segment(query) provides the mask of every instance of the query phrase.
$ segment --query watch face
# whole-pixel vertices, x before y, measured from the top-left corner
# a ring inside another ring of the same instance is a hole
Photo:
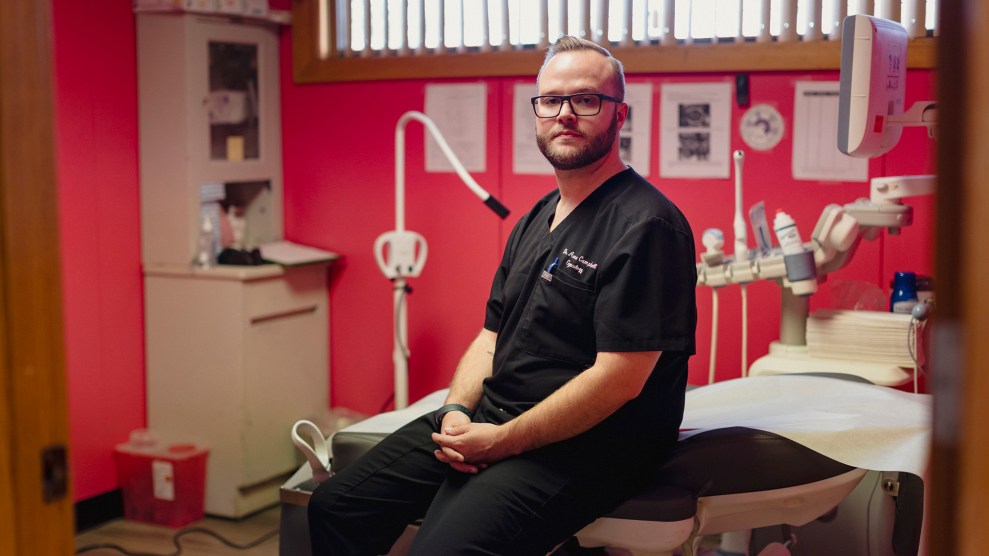
[[[772,149],[781,141],[784,129],[784,122],[782,116],[776,108],[767,104],[758,104],[753,106],[745,112],[740,121],[740,133],[743,140],[750,148],[762,151]]]

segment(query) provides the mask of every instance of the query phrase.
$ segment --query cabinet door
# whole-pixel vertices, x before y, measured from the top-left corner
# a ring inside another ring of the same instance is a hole
[[[267,165],[276,160],[280,166],[280,146],[278,140],[280,127],[277,46],[277,34],[266,27],[232,24],[225,21],[206,18],[197,18],[190,22],[187,48],[190,55],[189,91],[193,96],[191,120],[193,124],[189,138],[189,153],[190,161],[227,172],[239,167]],[[252,174],[261,177],[268,172]]]
[[[328,324],[325,282],[325,271],[320,269],[314,272],[291,272],[283,279],[248,285],[248,305],[251,309],[244,338],[245,356],[244,384],[245,392],[245,463],[247,485],[268,480],[279,474],[295,470],[298,465],[300,455],[290,440],[290,428],[298,419],[317,419],[328,407]]]

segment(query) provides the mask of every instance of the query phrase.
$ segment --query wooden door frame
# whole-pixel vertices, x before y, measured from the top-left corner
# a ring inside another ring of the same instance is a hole
[[[3,0],[0,4],[0,554],[71,554],[74,550],[72,493],[67,466],[68,425],[61,295],[53,105],[51,0]]]
[[[932,377],[935,400],[931,490],[930,554],[983,555],[989,543],[989,528],[985,527],[985,500],[989,493],[989,445],[986,441],[989,424],[989,373],[985,367],[989,360],[989,289],[984,284],[989,270],[989,259],[984,255],[989,237],[989,156],[989,111],[984,107],[989,94],[989,38],[984,31],[989,25],[989,11],[982,0],[942,0],[939,5],[942,33],[939,45],[938,93],[939,115],[936,259],[937,301]]]

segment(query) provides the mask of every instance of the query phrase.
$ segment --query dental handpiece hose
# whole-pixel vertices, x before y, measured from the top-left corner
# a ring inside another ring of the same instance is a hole
[[[733,223],[734,241],[734,255],[736,261],[742,261],[749,260],[749,254],[747,244],[747,231],[746,222],[742,207],[743,203],[742,176],[742,172],[744,157],[744,152],[741,150],[735,150],[733,154],[735,177],[735,211]]]
[[[744,157],[744,151],[736,149],[733,153],[735,180],[735,210],[733,223],[734,241],[734,256],[736,261],[749,261],[749,256],[747,241],[747,230],[745,218],[743,212],[743,188],[742,173]],[[747,373],[748,300],[746,283],[741,283],[740,290],[742,303],[741,328],[742,333],[741,344],[742,348],[741,359],[741,376],[745,377]]]

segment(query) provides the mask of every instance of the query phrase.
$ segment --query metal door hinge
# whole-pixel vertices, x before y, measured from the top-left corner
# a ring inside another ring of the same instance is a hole
[[[42,449],[42,460],[43,498],[46,503],[54,502],[65,497],[67,493],[68,473],[67,466],[66,449],[64,445],[54,445]]]

